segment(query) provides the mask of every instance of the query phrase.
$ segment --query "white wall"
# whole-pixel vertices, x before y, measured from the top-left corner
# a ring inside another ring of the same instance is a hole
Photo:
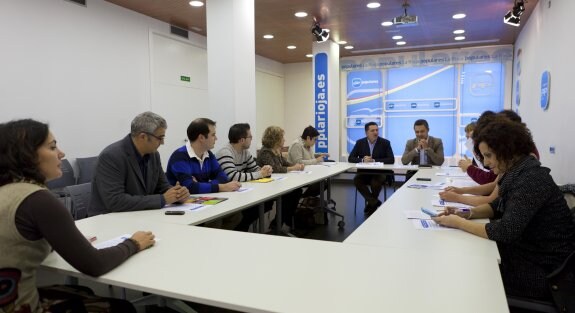
[[[540,153],[543,165],[549,167],[557,184],[575,183],[575,168],[572,163],[575,156],[575,146],[572,139],[573,128],[575,116],[575,95],[573,91],[573,73],[575,66],[572,61],[575,44],[571,28],[572,13],[575,9],[575,1],[552,1],[550,9],[548,0],[541,0],[523,29],[515,45],[515,56],[520,48],[522,51],[519,59],[521,63],[520,84],[520,99],[519,112],[523,119],[531,130],[536,144]],[[551,76],[550,103],[547,111],[543,111],[540,107],[540,89],[541,73],[546,70],[550,71]],[[555,146],[557,154],[550,154],[549,150],[550,146]],[[514,87],[518,73],[514,72]],[[516,92],[514,88],[513,103],[515,103]]]
[[[151,102],[152,89],[151,84],[150,37],[152,33],[165,34],[169,37],[169,25],[159,21],[101,0],[88,0],[87,8],[62,0],[1,0],[0,8],[0,122],[29,117],[49,122],[60,146],[71,158],[97,155],[106,146],[129,133],[130,122],[137,113],[153,109]],[[283,106],[283,75],[277,84],[282,88],[267,89],[256,85],[263,98]],[[283,73],[282,64],[259,57],[256,60],[256,68],[263,68],[277,76]],[[206,47],[206,38],[190,33],[190,40],[180,39],[198,47]],[[220,140],[227,141],[227,129],[219,131]],[[167,135],[181,138],[182,134],[170,133],[169,127]],[[261,124],[267,125],[266,116],[262,116]],[[165,155],[170,152],[161,147],[160,151]]]
[[[313,73],[312,62],[299,63],[285,64],[285,119],[284,117],[286,145],[288,145],[300,136],[304,128],[310,125],[314,126],[315,121],[314,117],[315,111],[313,95]]]

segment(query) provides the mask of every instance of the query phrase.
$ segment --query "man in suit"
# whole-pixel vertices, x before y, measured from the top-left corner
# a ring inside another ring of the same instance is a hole
[[[393,164],[395,160],[390,141],[383,138],[379,137],[379,130],[378,125],[374,122],[370,122],[365,125],[366,137],[358,140],[355,145],[348,158],[348,162],[355,163],[366,162],[381,162],[387,164]],[[387,177],[394,172],[382,171],[382,175],[357,174],[354,179],[354,183],[357,189],[366,201],[366,205],[364,211],[367,215],[373,213],[382,203],[378,198],[383,185]]]
[[[92,216],[105,213],[133,211],[153,209],[159,209],[168,204],[184,201],[190,196],[187,188],[180,186],[178,182],[173,188],[167,181],[165,174],[161,166],[160,156],[157,150],[164,141],[167,125],[166,120],[153,112],[144,112],[135,117],[131,124],[131,132],[123,139],[110,145],[102,151],[98,158],[92,183],[92,191],[89,215]]]
[[[428,135],[429,130],[429,126],[427,121],[423,119],[415,120],[414,126],[414,130],[416,137],[415,139],[411,139],[407,141],[404,152],[402,156],[402,162],[405,166],[410,163],[414,165],[442,165],[444,161],[444,152],[442,140]],[[422,161],[420,156],[424,156]]]

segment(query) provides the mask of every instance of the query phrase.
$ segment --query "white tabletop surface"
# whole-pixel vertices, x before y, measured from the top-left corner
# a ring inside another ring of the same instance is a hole
[[[197,195],[192,196],[210,196],[228,198],[228,200],[221,202],[217,204],[194,211],[188,211],[183,215],[164,215],[165,211],[170,210],[170,206],[160,210],[151,210],[132,212],[109,213],[119,218],[135,219],[141,221],[145,221],[180,224],[191,225],[197,225],[258,204],[268,200],[274,199],[290,191],[336,175],[349,169],[354,164],[346,163],[339,163],[331,162],[324,165],[309,165],[305,167],[305,172],[301,173],[273,174],[271,178],[286,177],[283,179],[267,183],[262,183],[246,182],[242,183],[242,187],[254,189],[246,192],[225,192]]]
[[[469,255],[486,256],[499,262],[500,258],[496,243],[465,232],[460,230],[454,230],[438,231],[417,229],[413,226],[412,221],[407,219],[404,210],[418,210],[422,207],[431,207],[431,199],[437,199],[438,190],[408,188],[408,185],[425,183],[432,184],[443,182],[449,183],[457,181],[449,177],[435,176],[437,172],[446,171],[455,169],[430,168],[432,169],[420,169],[414,177],[398,190],[343,242],[343,243],[385,247],[405,247],[420,250],[425,254],[459,253]],[[431,181],[416,181],[418,177],[431,178]]]
[[[88,278],[100,282],[174,298],[248,312],[471,312],[509,312],[497,264],[489,257],[467,254],[446,250],[440,253],[409,247],[404,248],[367,246],[263,235],[165,223],[145,223],[116,218],[109,214],[77,221],[78,226],[85,235],[96,235],[99,242],[139,230],[152,230],[159,240],[155,246],[132,257],[119,267],[99,278]],[[43,264],[45,269],[85,278],[53,252]]]

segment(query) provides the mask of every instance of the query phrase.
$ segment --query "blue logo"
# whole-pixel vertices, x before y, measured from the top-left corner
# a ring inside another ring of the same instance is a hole
[[[540,100],[541,109],[546,110],[547,110],[549,105],[550,89],[550,75],[549,71],[545,71],[542,73],[541,80],[541,102]]]
[[[320,135],[318,137],[316,141],[316,152],[321,153],[328,153],[328,109],[329,105],[328,98],[328,58],[326,53],[319,53],[315,55],[314,70],[315,74],[314,81],[315,88],[314,92],[315,104],[315,127],[318,131]]]
[[[352,81],[352,85],[354,88],[358,88],[361,87],[362,83],[362,79],[360,78],[353,78]]]
[[[415,108],[413,109],[417,108],[417,103],[411,103],[411,108]]]

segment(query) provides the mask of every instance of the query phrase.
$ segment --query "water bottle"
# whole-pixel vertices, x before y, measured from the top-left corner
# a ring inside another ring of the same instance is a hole
[[[427,157],[424,149],[420,149],[419,152],[419,165],[427,165]]]

